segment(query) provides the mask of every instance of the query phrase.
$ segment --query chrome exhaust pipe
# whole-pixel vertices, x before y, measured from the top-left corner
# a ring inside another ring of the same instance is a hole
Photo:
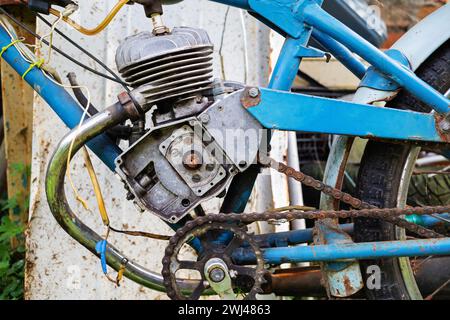
[[[95,248],[97,242],[103,240],[101,236],[95,232],[82,222],[74,213],[69,206],[64,189],[67,165],[67,160],[71,143],[75,137],[71,157],[72,157],[88,142],[100,134],[113,127],[134,116],[133,112],[130,112],[130,105],[124,106],[122,103],[118,102],[108,108],[85,121],[81,126],[74,129],[62,139],[52,157],[47,169],[46,180],[46,190],[47,200],[51,211],[56,220],[63,229],[73,238],[94,254],[99,257]],[[124,276],[148,288],[164,292],[165,290],[162,275],[149,270],[132,261],[113,246],[108,243],[106,253],[106,259],[108,266],[118,271],[123,264],[125,268]],[[193,291],[198,285],[198,281],[183,279],[178,282],[179,287],[187,293]]]

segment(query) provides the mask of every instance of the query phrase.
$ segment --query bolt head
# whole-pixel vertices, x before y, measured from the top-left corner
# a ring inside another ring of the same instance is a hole
[[[207,124],[210,120],[210,118],[208,114],[201,114],[199,118],[200,120],[203,124]]]
[[[209,272],[209,276],[212,281],[217,283],[223,281],[225,277],[225,272],[222,268],[216,267],[215,267]]]
[[[440,122],[439,126],[442,131],[446,132],[450,132],[450,122],[448,120],[444,120]]]
[[[249,91],[249,96],[252,98],[256,98],[258,97],[260,93],[258,88],[251,88]]]
[[[195,152],[189,151],[185,153],[185,155],[183,157],[183,164],[186,169],[191,170],[198,170],[202,165],[202,160],[203,162],[201,155]]]

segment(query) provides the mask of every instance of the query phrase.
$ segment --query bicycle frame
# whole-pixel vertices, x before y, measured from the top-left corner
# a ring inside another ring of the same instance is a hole
[[[450,138],[439,129],[439,124],[449,112],[450,101],[416,76],[408,67],[408,60],[397,50],[383,53],[321,9],[322,0],[210,0],[246,10],[273,29],[285,36],[286,40],[275,68],[268,88],[259,88],[261,94],[247,110],[267,129],[313,132],[421,142],[425,141],[446,144]],[[323,56],[323,52],[306,46],[312,36],[368,86],[381,90],[396,91],[403,88],[434,109],[435,113],[427,114],[378,107],[342,101],[289,93],[303,58]],[[346,245],[328,244],[312,248],[300,247],[288,247],[289,243],[274,241],[281,248],[270,248],[265,251],[266,263],[277,264],[285,262],[320,261],[409,256],[450,255],[450,238],[414,241],[392,241],[380,243],[377,247],[362,243]],[[75,128],[81,117],[82,109],[66,91],[46,78],[40,70],[35,68],[28,73],[25,79],[43,98],[69,128]],[[224,201],[222,212],[243,212],[259,170],[249,170],[235,178]],[[101,134],[87,143],[91,150],[114,172],[114,161],[123,151],[105,135]],[[21,75],[30,67],[14,46],[3,53],[3,58]],[[5,47],[12,41],[8,34],[0,27],[0,46]],[[236,259],[247,262],[252,260],[242,247],[236,253]],[[373,66],[368,69],[355,57],[354,52]],[[143,280],[136,275],[133,279],[150,287],[148,279]],[[275,234],[264,237],[281,237]],[[399,131],[399,123],[404,124]],[[283,236],[293,236],[294,232]],[[159,290],[159,286],[152,287]]]

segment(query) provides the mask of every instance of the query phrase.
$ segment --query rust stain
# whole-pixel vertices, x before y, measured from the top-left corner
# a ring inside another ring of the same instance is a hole
[[[349,276],[344,276],[343,282],[345,290],[346,296],[349,296],[353,294],[354,292],[354,290],[352,286],[351,281],[348,277]]]
[[[445,142],[450,142],[450,135],[443,132],[442,131],[439,124],[444,120],[444,116],[441,115],[437,113],[433,116],[435,117],[435,127],[441,139]]]
[[[260,94],[255,98],[250,97],[249,92],[249,90],[252,88],[246,88],[242,94],[241,99],[241,103],[243,107],[247,109],[248,108],[256,106],[261,102],[261,94]]]

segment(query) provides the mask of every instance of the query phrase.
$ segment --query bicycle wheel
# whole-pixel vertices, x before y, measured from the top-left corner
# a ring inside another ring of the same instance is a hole
[[[406,205],[433,205],[444,202],[446,204],[450,203],[447,196],[450,190],[450,174],[413,177],[417,158],[422,154],[420,148],[399,144],[369,141],[362,159],[358,179],[357,194],[361,199],[379,207],[402,207]],[[420,299],[428,293],[423,293],[417,283],[411,263],[424,261],[424,259],[393,258],[367,261],[362,261],[361,265],[364,276],[371,276],[366,273],[368,266],[377,266],[381,272],[380,287],[373,289],[365,289],[368,299],[392,299],[399,300]],[[443,45],[416,71],[418,76],[442,93],[450,92],[450,40]],[[377,219],[355,219],[355,242],[367,242],[384,241],[405,239],[406,235],[403,229],[397,228],[391,224]],[[392,102],[388,103],[388,108],[407,109],[422,112],[431,112],[430,108],[403,90]],[[450,265],[446,269],[450,271]]]

